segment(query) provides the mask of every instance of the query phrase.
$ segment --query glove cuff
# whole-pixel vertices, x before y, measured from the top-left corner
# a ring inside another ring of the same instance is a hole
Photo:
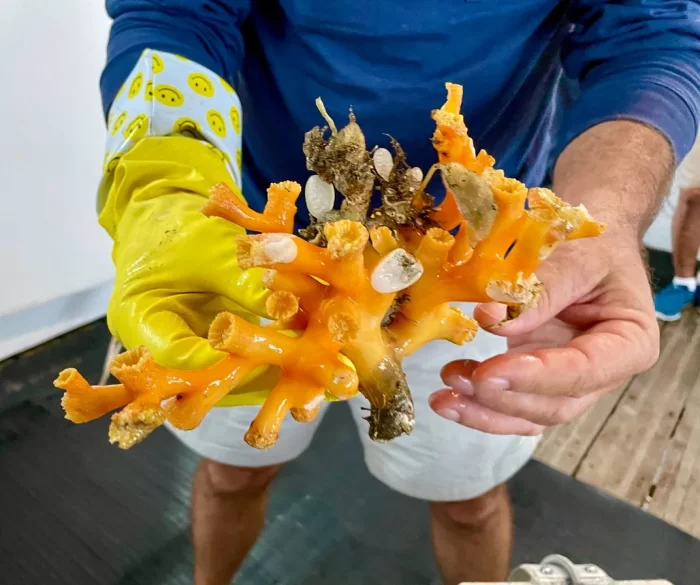
[[[224,79],[205,67],[179,56],[165,52],[147,49],[143,53],[115,98],[109,113],[103,175],[98,194],[98,210],[103,208],[119,160],[143,138],[157,136],[183,136],[206,143],[222,158],[236,186],[242,187],[242,118],[240,101],[234,89]]]

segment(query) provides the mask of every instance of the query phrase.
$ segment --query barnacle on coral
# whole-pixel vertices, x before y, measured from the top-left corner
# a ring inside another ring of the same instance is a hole
[[[447,84],[448,96],[445,105],[431,114],[437,125],[432,139],[440,161],[426,172],[409,165],[400,144],[391,138],[392,153],[386,148],[367,149],[365,138],[352,112],[348,124],[339,131],[320,100],[316,103],[328,126],[307,132],[303,148],[311,175],[303,191],[313,222],[297,236],[291,233],[301,186],[292,182],[273,184],[268,191],[268,202],[262,214],[252,210],[225,184],[216,185],[203,212],[230,220],[252,232],[236,241],[240,268],[265,268],[264,285],[271,291],[265,307],[272,323],[258,326],[228,312],[217,316],[209,330],[209,344],[229,355],[209,368],[197,371],[175,371],[158,366],[144,347],[130,350],[113,360],[110,370],[121,384],[91,387],[75,369],[64,370],[54,384],[65,391],[63,402],[67,418],[81,424],[123,407],[112,419],[109,439],[125,449],[138,442],[166,420],[180,429],[193,429],[224,396],[228,404],[250,404],[245,383],[264,372],[271,391],[253,394],[262,406],[244,439],[255,448],[268,448],[277,441],[280,425],[287,413],[301,423],[315,419],[323,400],[347,400],[360,392],[369,400],[369,435],[381,442],[412,432],[415,410],[400,361],[427,343],[440,338],[460,345],[474,338],[478,324],[448,303],[495,301],[507,305],[510,318],[535,305],[542,288],[533,271],[559,241],[598,236],[604,228],[581,207],[572,208],[547,189],[530,189],[494,168],[495,159],[482,150],[477,153],[460,113],[462,86]],[[435,173],[440,173],[447,194],[438,207],[424,189]],[[381,194],[381,207],[370,209],[373,191]],[[339,209],[335,208],[335,189],[344,197]]]

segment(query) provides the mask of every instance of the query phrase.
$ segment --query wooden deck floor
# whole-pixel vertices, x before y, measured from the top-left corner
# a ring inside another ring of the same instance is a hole
[[[688,310],[680,322],[661,325],[662,347],[660,359],[653,369],[632,379],[602,400],[584,416],[567,425],[552,429],[546,434],[536,454],[537,459],[584,482],[595,486],[653,514],[695,536],[700,538],[700,316],[696,310]]]

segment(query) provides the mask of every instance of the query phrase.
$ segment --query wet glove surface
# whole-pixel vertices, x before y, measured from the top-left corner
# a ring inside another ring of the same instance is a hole
[[[244,229],[222,219],[205,217],[200,211],[206,201],[211,186],[222,181],[236,189],[220,154],[210,146],[189,137],[146,137],[119,159],[99,221],[114,239],[113,258],[116,269],[116,281],[107,316],[110,331],[127,349],[146,345],[158,364],[171,368],[194,369],[208,366],[226,355],[211,348],[206,339],[209,325],[218,312],[229,311],[252,321],[264,313],[264,305],[267,294],[261,282],[262,271],[255,269],[243,272],[237,265],[235,238],[245,233]]]

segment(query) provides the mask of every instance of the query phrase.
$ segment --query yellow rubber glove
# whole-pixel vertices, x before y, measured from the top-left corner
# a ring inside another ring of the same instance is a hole
[[[262,285],[262,269],[242,271],[237,265],[235,240],[245,229],[220,218],[208,218],[201,213],[211,187],[222,180],[238,193],[226,168],[222,154],[212,146],[187,137],[145,137],[119,159],[109,182],[104,185],[106,200],[98,221],[114,239],[113,258],[116,269],[115,286],[106,316],[111,333],[128,349],[143,345],[151,351],[156,362],[165,367],[181,369],[197,369],[205,367],[225,357],[225,353],[212,349],[206,338],[211,321],[222,311],[233,312],[254,323],[264,314],[268,292]],[[219,402],[218,406],[261,405],[278,379],[279,371],[275,368],[260,368],[251,374],[245,383]],[[348,359],[341,355],[342,362],[354,367]],[[335,401],[329,394],[327,401]]]
[[[206,201],[210,187],[222,180],[238,192],[227,170],[221,153],[211,146],[187,136],[146,137],[120,158],[107,189],[107,198],[99,217],[100,223],[114,239],[113,258],[116,269],[116,283],[107,314],[110,331],[126,347],[146,346],[152,353],[156,362],[166,367],[185,369],[203,368],[225,356],[211,348],[206,339],[209,325],[218,312],[229,311],[252,321],[263,314],[267,294],[261,283],[262,270],[243,271],[237,266],[235,237],[245,233],[245,229],[219,218],[207,218],[200,211]]]

